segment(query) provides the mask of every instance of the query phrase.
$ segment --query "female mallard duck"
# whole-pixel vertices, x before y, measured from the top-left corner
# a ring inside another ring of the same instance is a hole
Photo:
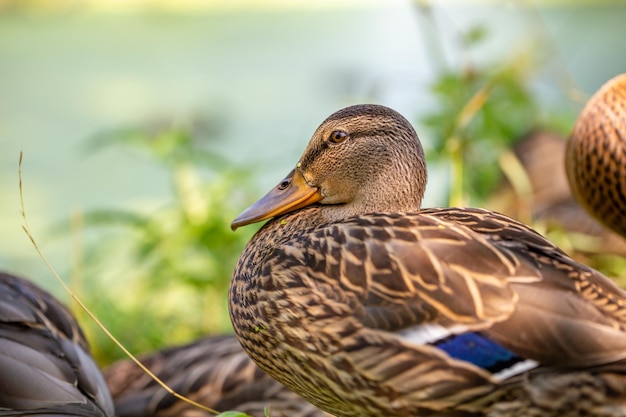
[[[608,81],[588,102],[577,121],[567,146],[566,165],[570,186],[578,202],[602,223],[626,238],[626,74],[622,74]]]
[[[626,293],[597,271],[576,262],[532,229],[510,218],[488,210],[452,208],[420,209],[428,175],[421,145],[410,123],[394,110],[376,105],[358,105],[335,112],[316,130],[294,170],[269,193],[234,220],[233,228],[272,218],[248,243],[235,269],[229,292],[231,319],[239,341],[250,356],[265,371],[315,405],[336,416],[621,416],[626,415]]]
[[[218,410],[226,410],[235,409],[254,417],[262,417],[266,415],[264,410],[267,406],[271,417],[323,417],[328,415],[305,401],[260,370],[245,354],[234,335],[203,338],[190,344],[166,349],[141,358],[142,363],[177,392],[197,402]],[[116,416],[121,417],[206,417],[213,416],[177,399],[169,394],[130,360],[124,360],[114,364],[104,371],[115,404]]]
[[[80,328],[68,310],[48,293],[22,278],[0,272],[0,416],[43,416],[54,417],[69,416],[102,417],[113,416],[113,404],[103,377],[89,353],[89,346]]]

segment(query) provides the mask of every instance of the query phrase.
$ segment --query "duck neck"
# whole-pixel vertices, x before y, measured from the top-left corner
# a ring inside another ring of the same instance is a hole
[[[233,276],[236,278],[240,275],[242,271],[260,268],[263,261],[274,248],[304,232],[329,221],[325,216],[319,205],[315,205],[273,219],[269,221],[257,231],[257,232],[249,241],[240,257]],[[253,274],[246,279],[253,279],[257,274]]]
[[[391,212],[416,212],[420,210],[423,193],[423,186],[417,181],[402,188],[396,188],[389,184],[387,180],[368,184],[367,191],[359,193],[350,203],[322,205],[317,206],[317,222],[338,222],[350,217],[372,213]]]

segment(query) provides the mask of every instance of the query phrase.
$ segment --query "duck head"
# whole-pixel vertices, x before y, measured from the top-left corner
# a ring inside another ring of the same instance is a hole
[[[272,190],[238,216],[231,225],[233,230],[241,226],[261,221],[316,204],[327,220],[339,220],[354,215],[387,211],[417,211],[420,207],[427,180],[427,172],[423,150],[415,130],[405,118],[392,109],[378,105],[355,105],[338,111],[326,119],[316,130],[295,168]]]

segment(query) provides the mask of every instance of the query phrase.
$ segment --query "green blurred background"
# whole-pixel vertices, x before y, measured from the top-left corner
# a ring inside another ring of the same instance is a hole
[[[234,216],[282,178],[292,167],[316,126],[330,113],[350,104],[373,102],[393,107],[413,122],[426,147],[430,163],[430,183],[424,206],[459,204],[491,207],[493,193],[503,181],[498,163],[520,136],[535,128],[546,128],[566,136],[586,99],[605,81],[625,70],[626,2],[511,1],[507,2],[375,0],[359,1],[123,1],[0,0],[0,259],[0,268],[30,277],[64,300],[68,299],[42,263],[24,233],[19,211],[18,156],[23,151],[24,193],[28,220],[37,241],[58,272],[124,343],[137,353],[191,340],[203,334],[229,331],[226,297],[228,281],[237,256],[255,227],[231,232],[228,225]],[[100,363],[107,364],[122,354],[73,306],[86,328]],[[624,276],[619,257],[593,266],[609,266],[612,275]]]

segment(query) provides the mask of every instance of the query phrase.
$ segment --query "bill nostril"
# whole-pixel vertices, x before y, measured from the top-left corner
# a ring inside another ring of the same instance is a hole
[[[278,185],[278,189],[280,190],[284,190],[288,188],[290,186],[291,182],[291,180],[289,179],[285,179]]]

